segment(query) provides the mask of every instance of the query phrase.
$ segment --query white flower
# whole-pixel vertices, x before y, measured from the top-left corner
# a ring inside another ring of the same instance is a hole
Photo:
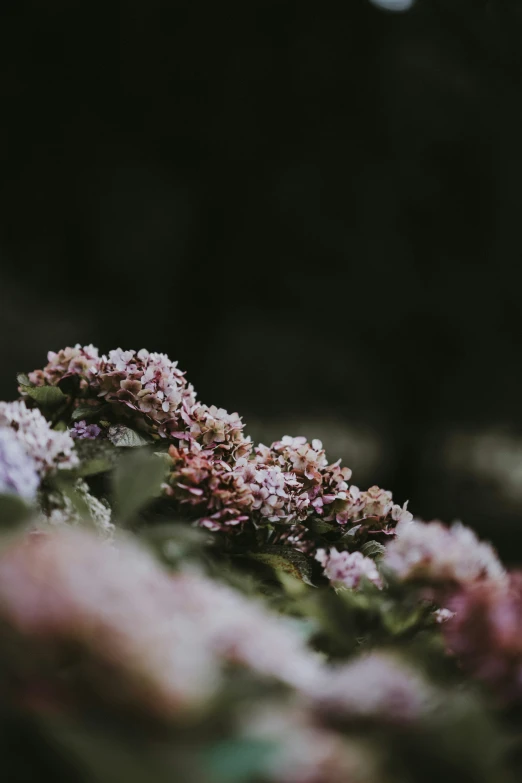
[[[35,461],[25,450],[20,442],[15,431],[9,427],[1,427],[0,432],[0,494],[13,494],[18,495],[30,501],[35,500],[39,482]]]
[[[0,402],[0,427],[10,427],[15,431],[19,443],[34,460],[38,473],[43,476],[58,469],[72,469],[78,464],[78,458],[74,450],[74,441],[69,432],[54,431],[41,412],[37,408],[28,409],[22,401],[9,402]]]

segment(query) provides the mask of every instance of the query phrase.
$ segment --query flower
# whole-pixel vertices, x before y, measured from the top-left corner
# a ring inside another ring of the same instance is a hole
[[[404,662],[395,654],[384,652],[370,652],[329,671],[328,675],[313,698],[316,709],[324,716],[338,715],[359,721],[363,719],[396,724],[414,721],[433,708],[435,698],[433,689],[424,679],[419,672]]]
[[[377,765],[363,747],[337,732],[321,726],[309,712],[299,707],[270,704],[256,709],[242,719],[242,734],[249,739],[266,742],[274,748],[266,754],[263,778],[276,783],[376,783],[383,780],[377,772]]]
[[[455,616],[455,612],[453,612],[447,608],[441,608],[433,611],[433,616],[436,622],[440,624],[444,623],[451,619]]]
[[[491,544],[480,541],[472,530],[458,523],[448,527],[439,522],[424,523],[416,521],[398,526],[396,538],[388,544],[382,564],[392,571],[400,581],[422,580],[438,583],[446,583],[466,584],[480,579],[497,580],[502,581],[505,577],[505,572]]]
[[[99,363],[98,349],[91,344],[83,347],[77,344],[73,347],[67,347],[57,352],[50,351],[47,355],[48,363],[42,370],[36,370],[30,373],[28,377],[32,384],[39,386],[48,385],[55,385],[65,377],[73,375],[80,376],[80,389],[86,389],[97,374]]]
[[[457,658],[464,669],[489,686],[502,701],[522,703],[522,572],[513,572],[505,582],[482,581],[464,585],[450,600],[449,608],[455,614],[441,626],[449,649]]]
[[[214,406],[208,406],[198,403],[191,405],[186,398],[181,413],[181,417],[187,429],[171,434],[175,437],[197,443],[206,451],[212,451],[215,458],[232,460],[248,456],[251,452],[252,446],[250,438],[244,435],[244,424],[237,413],[229,414],[225,409]]]
[[[15,432],[18,441],[26,453],[30,454],[34,461],[39,475],[44,476],[59,469],[72,469],[78,464],[78,458],[74,450],[74,442],[69,433],[53,430],[41,412],[37,409],[28,409],[22,401],[9,402],[0,402],[0,427],[9,427]]]
[[[202,450],[197,443],[177,448],[173,445],[168,449],[172,465],[167,482],[164,487],[165,494],[181,505],[190,507],[197,515],[200,526],[214,530],[229,529],[248,520],[253,501],[253,495],[243,473],[242,466],[233,468],[223,461],[215,459],[211,453]]]
[[[29,501],[34,501],[39,484],[39,478],[34,460],[25,450],[19,440],[16,432],[9,427],[1,427],[0,432],[0,494],[15,494]]]
[[[324,574],[336,588],[347,588],[354,589],[358,588],[363,577],[367,579],[381,589],[382,582],[374,561],[358,551],[351,553],[345,551],[339,552],[336,548],[332,548],[327,552],[323,549],[317,549],[316,558],[324,568]]]
[[[69,431],[72,438],[77,439],[96,439],[102,431],[98,425],[92,424],[87,425],[86,420],[82,420],[75,423],[73,427]]]
[[[175,585],[147,552],[127,538],[112,546],[81,529],[62,528],[51,532],[37,533],[18,539],[2,550],[0,557],[0,617],[4,638],[11,641],[1,646],[2,676],[6,689],[14,689],[13,698],[24,703],[31,698],[33,684],[43,679],[58,701],[80,705],[85,702],[142,712],[161,717],[197,707],[214,691],[217,674],[217,663],[206,640],[206,631],[195,617],[171,600]],[[76,652],[72,675],[64,680],[60,664],[65,653],[73,648]]]
[[[354,485],[348,484],[352,474],[349,468],[340,466],[340,461],[329,464],[320,440],[315,439],[309,444],[304,437],[284,436],[281,440],[275,442],[269,447],[261,444],[254,449],[254,460],[259,470],[270,471],[260,475],[260,486],[276,483],[285,492],[286,502],[282,502],[283,495],[279,493],[279,499],[273,509],[267,503],[260,513],[270,521],[302,521],[313,514],[340,525],[358,525],[367,533],[392,534],[398,521],[411,519],[411,515],[407,510],[407,503],[402,507],[393,503],[392,494],[375,486],[364,492]],[[261,497],[267,496],[263,489]]]
[[[128,537],[118,537],[110,544],[79,528],[61,528],[17,538],[0,551],[0,621],[5,642],[0,648],[2,684],[17,702],[29,700],[35,683],[44,680],[58,701],[124,709],[162,718],[197,709],[214,695],[226,666],[241,666],[259,675],[308,692],[322,673],[322,664],[307,648],[297,631],[283,619],[270,613],[263,605],[197,573],[170,574],[158,565],[150,553]],[[62,677],[61,663],[74,650],[74,664],[67,678]]]
[[[163,437],[179,428],[183,402],[194,405],[195,395],[193,387],[186,382],[184,375],[177,367],[177,362],[172,362],[166,354],[150,353],[144,348],[137,353],[133,350],[125,351],[119,348],[101,357],[96,381],[99,397],[132,417],[137,414],[140,426],[153,430]]]

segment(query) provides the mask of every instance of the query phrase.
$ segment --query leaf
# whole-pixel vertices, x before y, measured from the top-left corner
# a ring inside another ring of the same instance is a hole
[[[335,532],[339,532],[339,526],[326,522],[319,518],[313,518],[306,523],[307,527],[313,532],[319,535],[323,535]]]
[[[119,452],[109,441],[103,440],[80,439],[76,441],[76,451],[80,460],[80,465],[76,472],[80,476],[84,477],[99,474],[111,470],[115,465],[119,457]]]
[[[383,624],[387,631],[394,636],[398,636],[413,628],[422,618],[425,612],[424,606],[404,606],[398,603],[384,602],[380,606],[380,613]]]
[[[367,541],[361,548],[361,552],[364,556],[369,557],[379,557],[383,555],[385,551],[385,547],[382,543],[375,541]]]
[[[16,377],[17,379],[18,384],[22,386],[29,386],[31,387],[35,384],[32,384],[27,374],[25,373],[18,373]]]
[[[201,755],[202,763],[207,770],[211,779],[217,783],[241,783],[264,778],[274,754],[278,751],[278,745],[273,741],[257,739],[241,738],[221,741],[204,750]]]
[[[71,415],[71,421],[79,421],[90,418],[100,413],[104,406],[103,404],[91,405],[83,404],[74,409]]]
[[[121,519],[129,521],[152,499],[161,494],[161,485],[164,480],[166,472],[165,463],[146,450],[130,452],[119,460],[113,476],[113,487],[115,507]]]
[[[312,565],[309,557],[298,551],[285,546],[267,546],[260,552],[251,552],[244,554],[245,557],[264,563],[272,568],[276,571],[280,570],[293,576],[305,583],[311,586],[316,587],[311,580],[312,570]]]
[[[58,387],[54,386],[35,386],[21,385],[21,391],[25,393],[30,397],[36,401],[39,406],[46,408],[56,408],[66,402],[66,397]]]
[[[18,495],[10,494],[0,494],[0,529],[7,529],[15,527],[29,518],[34,510],[31,506]]]
[[[361,528],[361,524],[358,524],[353,526],[345,532],[342,536],[342,538],[355,536],[357,533]]]
[[[109,429],[108,438],[112,444],[120,448],[132,448],[144,446],[149,444],[150,440],[146,438],[139,433],[124,425],[114,425]]]

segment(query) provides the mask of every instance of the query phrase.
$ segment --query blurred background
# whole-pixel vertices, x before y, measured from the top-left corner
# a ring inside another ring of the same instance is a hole
[[[168,352],[189,375],[202,400],[242,413],[254,438],[269,442],[285,433],[321,437],[332,459],[343,456],[361,488],[379,482],[423,518],[461,519],[495,542],[508,562],[522,561],[522,363],[521,257],[522,11],[518,0],[360,0],[212,2],[180,0],[96,4],[4,1],[0,14],[1,95],[0,280],[1,399],[16,396],[15,373],[44,365],[47,350],[91,341],[105,351],[117,346]]]

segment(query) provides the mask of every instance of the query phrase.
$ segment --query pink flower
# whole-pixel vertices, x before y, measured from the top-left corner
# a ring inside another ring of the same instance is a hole
[[[448,527],[439,522],[423,523],[416,521],[409,523],[402,523],[398,526],[396,538],[387,545],[383,565],[392,570],[400,581],[420,580],[438,583],[463,584],[482,579],[501,581],[505,579],[505,572],[491,545],[480,541],[472,530],[458,523]]]
[[[382,589],[382,582],[374,561],[358,551],[351,553],[345,551],[339,552],[336,548],[332,548],[327,552],[323,549],[317,550],[316,558],[324,568],[324,574],[335,588],[342,588],[357,589],[363,577],[369,580],[378,587]]]
[[[212,530],[230,529],[247,521],[253,504],[253,496],[249,485],[246,480],[241,466],[232,467],[223,461],[214,459],[213,455],[203,451],[196,442],[191,445],[178,448],[171,446],[169,452],[172,464],[165,490],[166,495],[182,506],[189,506],[197,516],[199,524]]]
[[[143,348],[136,354],[134,350],[124,351],[118,348],[101,357],[97,379],[95,387],[99,396],[131,418],[138,416],[137,424],[153,431],[164,437],[179,428],[183,403],[193,405],[195,398],[193,387],[187,384],[183,373],[177,367],[177,362],[172,362],[166,354],[150,353]]]
[[[98,349],[92,345],[81,347],[79,343],[72,347],[67,347],[57,352],[49,351],[48,356],[48,364],[41,370],[36,370],[28,374],[29,380],[37,386],[50,385],[55,385],[66,376],[72,375],[80,377],[80,389],[86,389],[97,374],[99,361]]]

